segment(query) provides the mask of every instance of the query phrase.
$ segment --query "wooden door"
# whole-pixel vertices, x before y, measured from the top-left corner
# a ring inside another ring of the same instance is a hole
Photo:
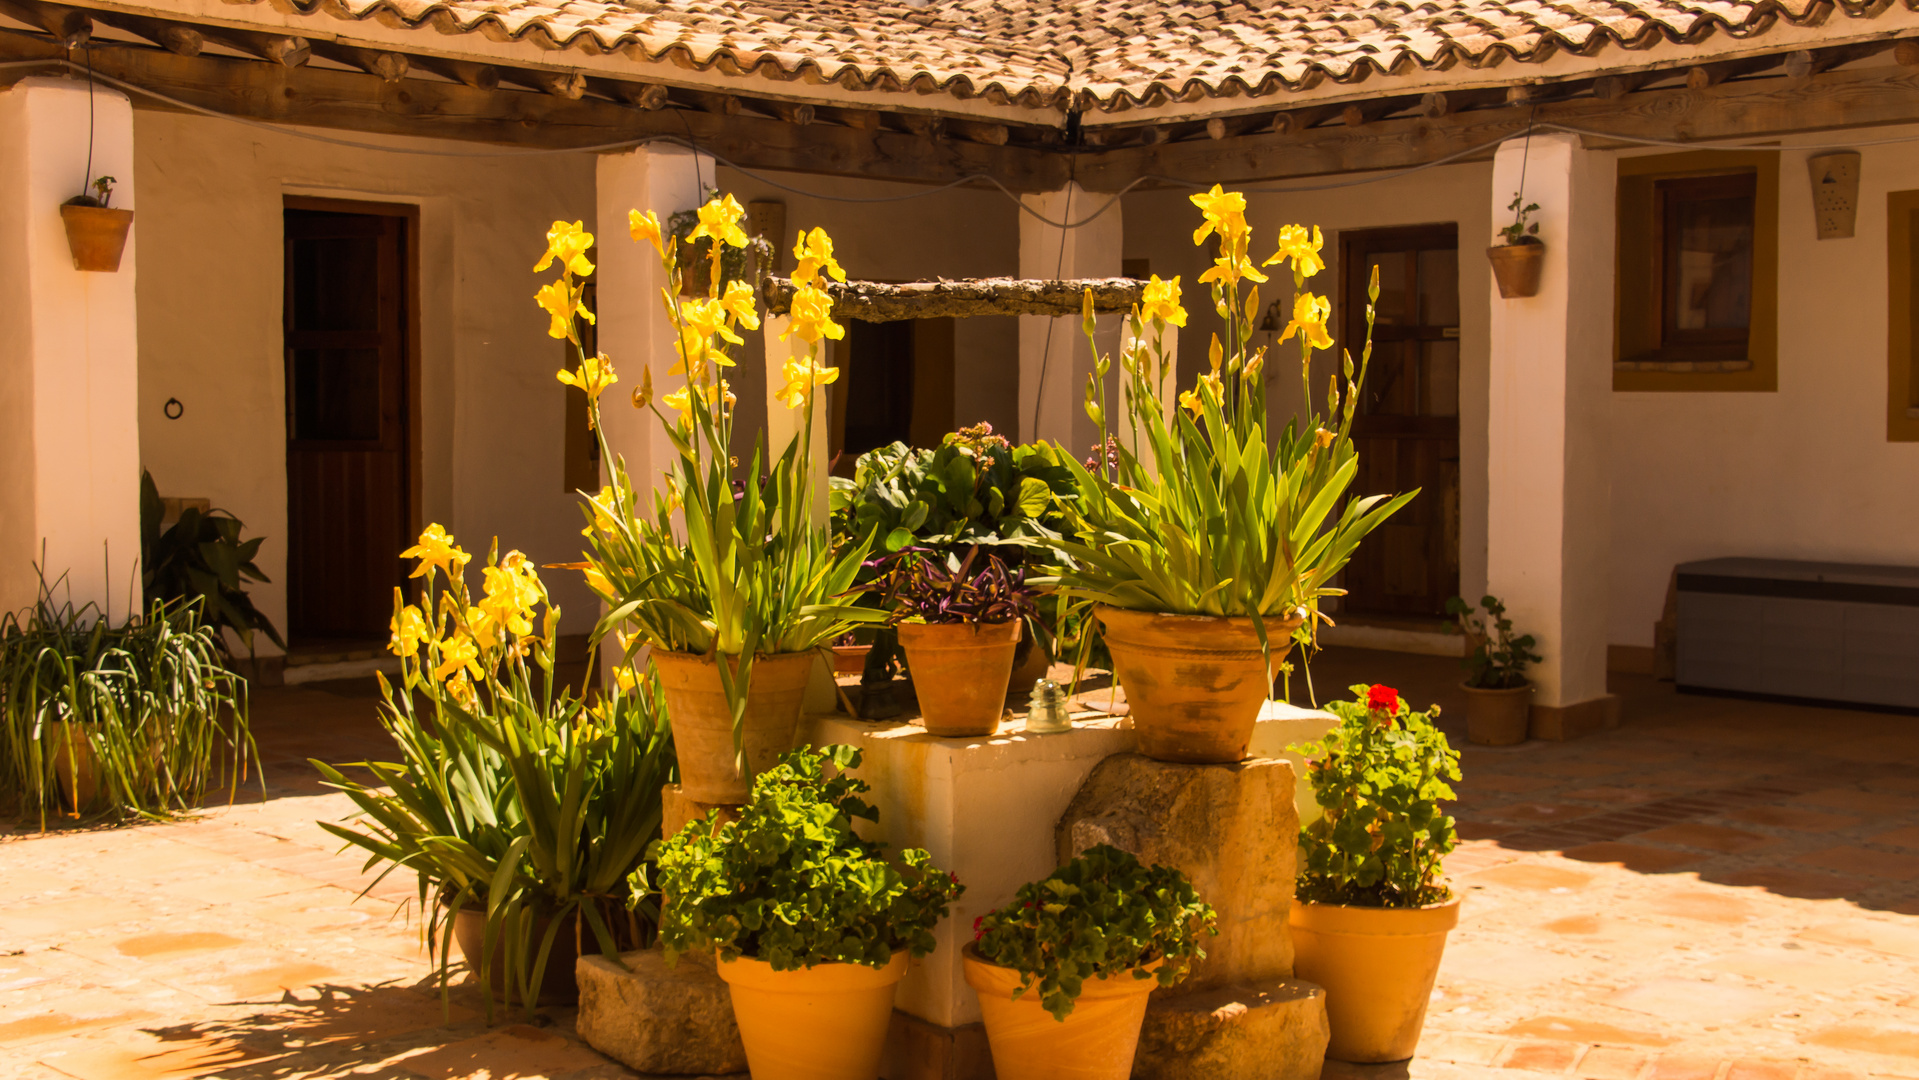
[[[285,212],[285,340],[289,562],[287,574],[290,640],[294,646],[381,640],[387,636],[394,588],[405,580],[399,553],[408,545],[410,532],[409,401],[409,220],[399,206],[390,212],[360,213],[290,207]]]
[[[1345,611],[1404,616],[1440,615],[1459,587],[1459,316],[1457,226],[1447,225],[1342,232],[1341,247],[1344,341],[1356,346],[1364,337],[1367,285],[1374,266],[1380,275],[1372,359],[1353,434],[1360,464],[1354,490],[1362,495],[1420,490],[1420,494],[1365,540],[1345,573]]]

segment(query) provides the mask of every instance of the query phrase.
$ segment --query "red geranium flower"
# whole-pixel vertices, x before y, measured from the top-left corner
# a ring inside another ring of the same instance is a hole
[[[977,942],[982,939],[984,934],[983,921],[983,915],[975,919],[973,925],[975,932],[975,941]]]
[[[1371,686],[1368,692],[1367,701],[1368,708],[1373,711],[1381,711],[1391,714],[1396,713],[1399,705],[1399,694],[1394,688],[1380,684]]]

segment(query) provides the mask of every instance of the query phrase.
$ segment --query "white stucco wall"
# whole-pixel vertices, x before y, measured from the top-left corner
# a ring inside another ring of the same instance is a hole
[[[1846,145],[1847,132],[1786,139],[1780,165],[1778,390],[1770,393],[1616,393],[1614,404],[1610,639],[1613,644],[1650,645],[1672,569],[1679,562],[1722,556],[1749,556],[1919,565],[1919,444],[1887,442],[1887,192],[1919,189],[1919,143],[1861,148],[1863,177],[1854,238],[1816,240],[1805,151],[1790,148],[1815,143]],[[1917,128],[1854,132],[1860,143],[1919,134]]]
[[[1257,261],[1270,256],[1282,224],[1318,225],[1324,231],[1326,268],[1310,285],[1340,306],[1339,231],[1453,222],[1459,225],[1461,328],[1460,386],[1461,586],[1463,595],[1480,596],[1486,583],[1488,341],[1491,280],[1483,250],[1492,235],[1489,214],[1490,163],[1438,167],[1420,173],[1334,190],[1280,194],[1249,194],[1247,216],[1253,231],[1252,253]],[[1149,259],[1152,272],[1164,278],[1180,274],[1189,324],[1180,336],[1181,388],[1185,390],[1204,367],[1209,340],[1222,326],[1198,277],[1212,262],[1191,240],[1201,215],[1183,191],[1136,192],[1125,197],[1125,259]],[[1292,341],[1268,353],[1268,398],[1279,413],[1298,407],[1299,368]],[[1290,275],[1283,266],[1268,268],[1273,280],[1261,289],[1262,302],[1291,295]],[[1321,410],[1329,368],[1324,355],[1315,363],[1314,396]],[[1332,177],[1320,182],[1342,182],[1355,177]]]
[[[417,204],[420,208],[420,410],[424,520],[442,522],[471,551],[483,554],[492,538],[541,562],[573,561],[581,548],[576,498],[562,489],[564,390],[553,377],[564,356],[532,298],[539,281],[531,272],[552,219],[594,219],[593,157],[569,154],[515,158],[435,157],[350,149],[212,119],[142,110],[136,114],[135,167],[141,194],[139,401],[141,458],[167,495],[204,496],[245,520],[250,535],[266,535],[259,562],[274,583],[254,586],[255,601],[285,631],[286,488],[282,308],[282,197],[304,195]],[[571,633],[590,629],[595,607],[575,574],[545,573]],[[472,150],[472,144],[351,135],[356,141],[445,150]],[[163,418],[162,403],[177,396],[186,409],[178,421]]]

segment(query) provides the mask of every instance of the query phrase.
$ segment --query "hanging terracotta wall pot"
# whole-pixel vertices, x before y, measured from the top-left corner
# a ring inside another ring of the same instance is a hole
[[[1506,299],[1534,297],[1539,292],[1545,245],[1535,238],[1527,237],[1519,243],[1491,246],[1487,251],[1501,296]]]
[[[96,272],[117,272],[133,220],[133,211],[129,210],[70,204],[60,206],[76,270]]]

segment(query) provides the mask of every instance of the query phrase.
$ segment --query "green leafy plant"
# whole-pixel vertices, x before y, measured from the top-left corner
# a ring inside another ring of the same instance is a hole
[[[1269,436],[1264,385],[1265,347],[1252,344],[1261,307],[1257,282],[1266,280],[1249,259],[1243,196],[1218,190],[1194,198],[1206,215],[1199,239],[1218,232],[1222,253],[1202,280],[1211,282],[1215,308],[1226,318],[1227,341],[1212,338],[1211,365],[1169,420],[1160,395],[1174,363],[1165,346],[1165,327],[1186,323],[1177,281],[1152,280],[1129,317],[1129,345],[1119,353],[1122,426],[1109,434],[1107,384],[1112,358],[1097,351],[1084,408],[1100,430],[1101,444],[1085,464],[1061,454],[1079,493],[1066,512],[1069,538],[1043,540],[1071,563],[1055,580],[1075,600],[1133,610],[1248,618],[1270,658],[1269,620],[1300,621],[1297,640],[1312,641],[1322,598],[1344,594],[1331,584],[1363,538],[1416,495],[1348,497],[1359,466],[1350,433],[1371,352],[1370,331],[1378,289],[1376,272],[1367,297],[1368,338],[1357,371],[1349,352],[1328,393],[1326,420],[1316,413]],[[1292,261],[1295,316],[1281,340],[1299,336],[1302,400],[1311,402],[1311,354],[1334,343],[1325,329],[1331,303],[1306,290],[1306,279],[1324,267],[1316,254],[1321,242],[1296,225],[1281,230],[1279,252],[1266,262]],[[1093,342],[1095,321],[1090,290],[1083,311],[1083,332]]]
[[[1341,721],[1321,742],[1295,745],[1289,749],[1308,758],[1307,773],[1323,815],[1301,830],[1297,896],[1305,902],[1371,907],[1410,908],[1445,902],[1452,894],[1442,878],[1442,858],[1456,846],[1454,820],[1439,805],[1456,797],[1446,781],[1459,781],[1458,755],[1431,721],[1439,708],[1413,712],[1392,687],[1360,684],[1350,687],[1357,700],[1326,705]]]
[[[1480,602],[1491,622],[1491,631],[1487,629],[1486,619],[1479,616],[1477,608],[1458,596],[1447,601],[1446,611],[1456,619],[1456,627],[1450,627],[1465,636],[1467,649],[1462,663],[1467,673],[1466,686],[1483,689],[1515,689],[1529,685],[1525,670],[1530,664],[1539,662],[1543,657],[1532,651],[1537,642],[1531,634],[1514,636],[1514,623],[1506,616],[1506,608],[1495,596],[1485,595]]]
[[[382,681],[382,720],[401,754],[398,762],[362,762],[340,767],[313,761],[329,785],[347,793],[359,812],[348,824],[321,822],[322,828],[370,854],[365,866],[414,872],[430,950],[438,952],[441,983],[446,984],[455,913],[464,908],[485,909],[484,952],[476,963],[490,1016],[497,981],[507,1006],[533,1011],[555,943],[563,933],[611,958],[648,942],[657,912],[651,905],[629,906],[624,885],[660,832],[661,788],[674,779],[674,756],[662,698],[654,682],[622,664],[595,701],[559,684],[554,659],[559,618],[536,574],[517,552],[488,560],[485,596],[473,596],[461,572],[468,557],[435,525],[421,539],[423,598],[419,607],[396,602],[392,648],[403,659],[400,687]],[[342,768],[366,770],[370,783],[348,777]]]
[[[1041,1004],[1060,1021],[1069,1016],[1086,980],[1130,974],[1135,979],[1157,978],[1160,986],[1172,986],[1186,976],[1192,960],[1204,957],[1201,935],[1217,935],[1215,911],[1198,897],[1189,880],[1177,869],[1162,866],[1144,867],[1133,855],[1104,844],[1089,849],[1044,879],[1021,887],[1012,903],[975,920],[975,947],[983,959],[1018,972],[1023,978],[1015,999],[1037,986]]]
[[[150,473],[143,470],[141,484],[142,585],[148,600],[180,601],[198,598],[205,623],[217,630],[231,629],[250,650],[254,632],[259,631],[284,650],[285,643],[271,621],[254,606],[243,581],[269,582],[254,561],[264,538],[241,540],[243,521],[218,508],[205,512],[189,506],[172,526],[163,528],[164,506]],[[216,633],[216,639],[225,649],[225,636]]]
[[[860,839],[853,830],[854,820],[877,821],[877,812],[859,797],[869,785],[844,774],[861,763],[859,750],[845,746],[789,751],[777,766],[758,777],[738,820],[720,825],[717,812],[690,824],[657,849],[658,889],[666,897],[660,936],[670,959],[685,951],[716,949],[722,961],[749,955],[780,972],[826,963],[853,963],[879,969],[902,949],[918,958],[936,948],[932,930],[964,888],[955,876],[933,867],[925,850],[905,849],[896,864],[882,857],[882,845]]]
[[[231,801],[257,753],[247,724],[247,683],[227,668],[216,630],[202,621],[199,601],[153,602],[144,614],[116,627],[98,607],[56,601],[53,588],[42,582],[40,602],[30,609],[0,617],[0,740],[4,740],[4,761],[0,761],[0,804],[46,828],[51,815],[117,820],[166,818],[195,809],[224,778]]]
[[[832,478],[832,527],[848,541],[877,535],[884,551],[894,552],[913,545],[943,552],[1043,535],[1059,520],[1055,503],[1073,496],[1072,474],[1059,463],[1057,450],[1045,444],[1015,447],[984,423],[946,435],[938,449],[915,449],[897,442],[859,456],[852,479]]]
[[[1527,219],[1530,214],[1539,210],[1540,206],[1536,202],[1522,205],[1522,195],[1516,191],[1514,198],[1507,208],[1515,213],[1515,219],[1513,223],[1498,230],[1498,234],[1503,237],[1505,246],[1526,243],[1542,243],[1538,239],[1539,225],[1536,221],[1528,225]]]

